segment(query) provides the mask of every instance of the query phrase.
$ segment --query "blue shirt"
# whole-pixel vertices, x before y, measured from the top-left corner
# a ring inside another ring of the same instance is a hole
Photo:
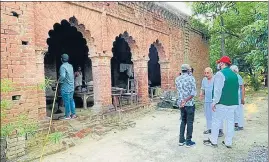
[[[61,91],[65,93],[75,92],[74,91],[74,77],[73,66],[67,62],[66,62],[62,64],[60,68],[60,75],[59,82],[61,85]]]
[[[213,86],[214,80],[214,76],[209,80],[205,77],[203,78],[201,86],[201,90],[205,91],[204,92],[205,98],[204,97],[204,102],[208,103],[212,103],[212,96]]]
[[[186,99],[191,96],[196,96],[196,88],[195,79],[194,77],[187,74],[188,73],[183,73],[183,74],[177,77],[175,81],[176,86],[178,93],[178,105],[185,99]],[[192,99],[187,102],[186,102],[185,106],[193,106],[194,104],[194,98],[192,98]]]

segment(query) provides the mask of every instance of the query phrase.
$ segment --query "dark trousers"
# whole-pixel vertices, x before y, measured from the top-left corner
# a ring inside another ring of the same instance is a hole
[[[181,114],[181,118],[180,133],[179,142],[182,143],[186,141],[186,142],[191,141],[193,130],[193,126],[195,111],[195,105],[193,106],[186,106],[182,108],[180,108]],[[185,141],[185,137],[184,137],[186,125],[187,125],[187,134],[186,139]]]

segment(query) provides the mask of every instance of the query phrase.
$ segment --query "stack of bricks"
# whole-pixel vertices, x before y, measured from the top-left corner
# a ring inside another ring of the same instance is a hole
[[[6,141],[4,138],[1,138],[1,161],[0,159],[1,162],[5,162],[6,160],[6,144],[7,146]]]
[[[6,155],[8,159],[12,159],[20,157],[24,155],[25,155],[25,147],[26,149],[25,137],[20,137],[15,136],[7,138],[7,151]]]

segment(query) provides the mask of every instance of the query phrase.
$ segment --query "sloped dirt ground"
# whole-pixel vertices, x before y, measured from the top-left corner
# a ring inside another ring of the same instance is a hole
[[[178,110],[164,109],[158,109],[152,113],[147,114],[134,120],[137,126],[119,131],[113,130],[108,133],[97,140],[91,137],[87,137],[80,141],[80,144],[63,152],[48,156],[44,158],[43,162],[130,162],[177,162],[181,161],[196,162],[204,161],[209,162],[237,162],[237,161],[241,162],[245,161],[250,162],[262,162],[268,161],[268,95],[264,90],[257,93],[248,93],[245,108],[245,129],[242,131],[236,132],[233,142],[233,149],[228,149],[220,144],[224,137],[219,138],[219,144],[218,148],[213,148],[203,145],[203,140],[209,137],[202,134],[205,129],[205,119],[202,106],[197,107],[194,126],[193,139],[197,144],[193,148],[179,147],[178,144],[178,139],[180,116]]]

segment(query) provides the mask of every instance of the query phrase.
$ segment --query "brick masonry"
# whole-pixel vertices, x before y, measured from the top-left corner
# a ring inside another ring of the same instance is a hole
[[[7,138],[7,144],[6,155],[8,159],[12,159],[23,156],[24,154],[25,156],[25,152],[26,144],[25,137],[21,137],[13,136],[15,137],[11,137]]]
[[[177,23],[179,18],[174,17],[161,7],[157,7],[151,2],[45,2],[1,2],[1,78],[7,78],[15,82],[16,90],[7,94],[1,94],[2,98],[10,99],[14,95],[21,95],[20,101],[15,101],[12,108],[8,113],[9,118],[6,122],[10,122],[12,118],[23,112],[27,112],[31,118],[42,120],[45,116],[45,92],[37,89],[26,89],[25,86],[35,86],[44,80],[44,59],[42,54],[48,49],[47,45],[48,31],[52,29],[55,23],[59,23],[64,19],[68,20],[71,17],[75,16],[79,23],[84,25],[87,32],[83,34],[89,48],[89,57],[92,63],[92,76],[95,84],[94,89],[95,94],[94,98],[96,103],[104,105],[111,105],[111,83],[110,60],[112,56],[111,50],[116,36],[127,31],[129,35],[128,41],[132,54],[132,60],[134,63],[135,76],[138,80],[140,101],[149,102],[147,90],[148,82],[147,77],[148,73],[147,69],[148,53],[151,44],[159,40],[158,49],[160,59],[162,82],[162,88],[169,89],[175,89],[174,81],[180,70],[180,66],[184,61],[184,37],[182,25]],[[198,89],[200,84],[203,73],[203,69],[209,65],[208,44],[202,38],[201,33],[197,33],[192,31],[190,35],[190,41],[189,62],[194,67],[195,71],[194,75],[197,79]],[[16,12],[19,17],[13,16],[12,12]]]

